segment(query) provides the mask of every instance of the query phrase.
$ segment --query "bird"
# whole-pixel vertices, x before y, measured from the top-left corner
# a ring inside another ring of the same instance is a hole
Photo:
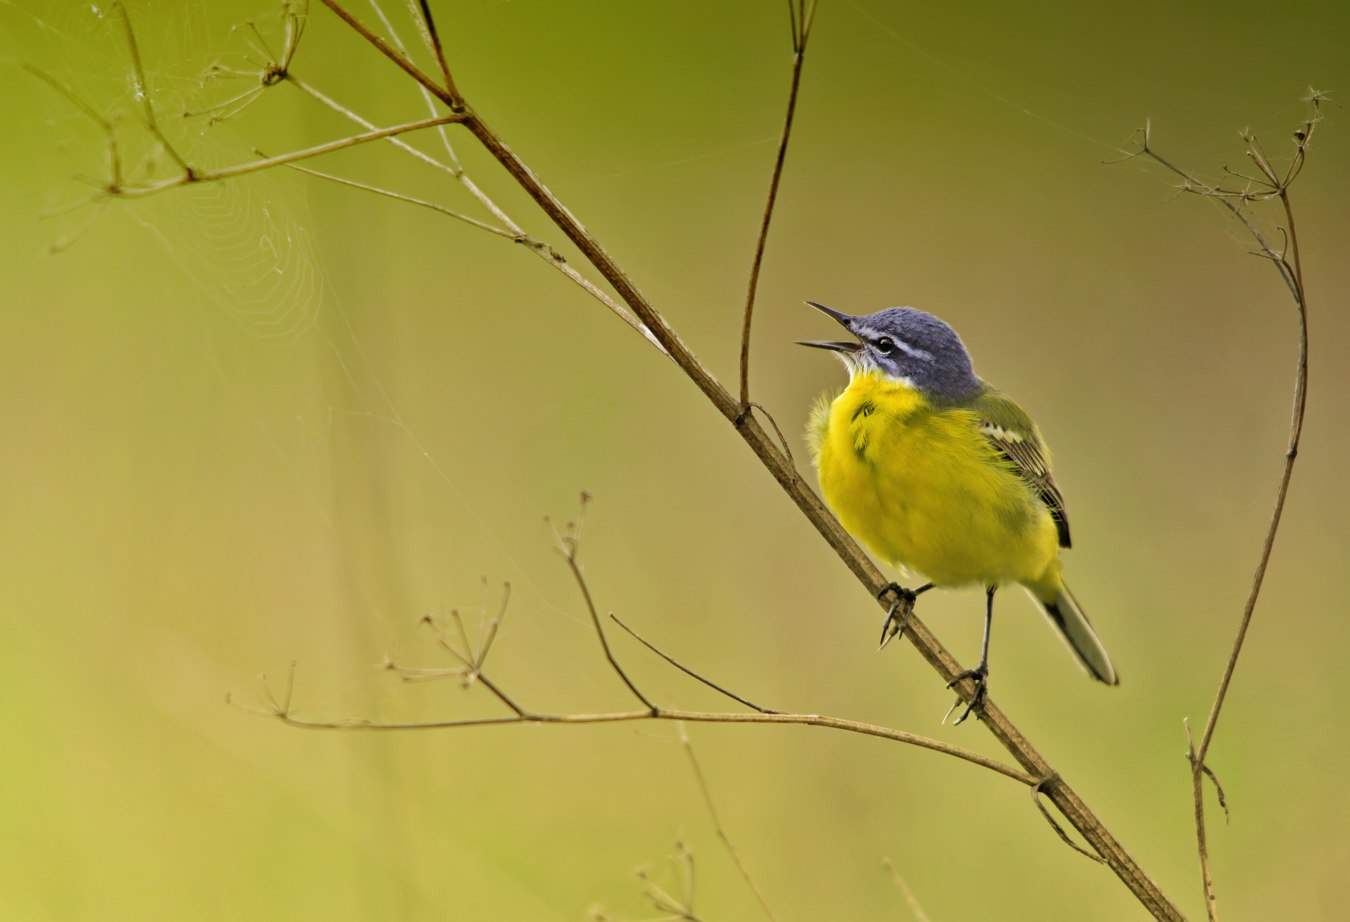
[[[798,341],[802,345],[834,352],[849,372],[849,383],[840,393],[823,395],[812,411],[807,433],[823,498],[847,531],[880,559],[929,581],[913,591],[891,582],[877,594],[895,596],[883,628],[882,645],[902,632],[917,596],[933,588],[981,587],[987,595],[980,664],[957,675],[947,687],[971,678],[975,688],[956,724],[982,708],[988,688],[990,638],[995,592],[1004,585],[1021,584],[1035,600],[1091,678],[1111,686],[1120,680],[1104,645],[1064,581],[1060,553],[1072,543],[1063,494],[1052,476],[1049,453],[1034,421],[1015,401],[977,376],[969,353],[956,331],[940,318],[913,307],[892,307],[856,317],[809,300],[805,302],[845,327],[852,341]]]

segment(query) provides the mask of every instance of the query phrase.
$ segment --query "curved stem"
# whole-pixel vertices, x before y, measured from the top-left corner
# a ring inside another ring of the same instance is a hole
[[[1306,406],[1308,370],[1308,329],[1307,308],[1301,261],[1292,207],[1286,185],[1280,193],[1289,233],[1288,256],[1281,255],[1278,264],[1282,275],[1291,280],[1299,323],[1298,349],[1292,413],[1284,465],[1267,531],[1233,646],[1196,751],[1195,772],[1200,772],[1212,742],[1218,721],[1259,597],[1281,520],[1300,443]]]
[[[742,327],[739,366],[739,394],[741,406],[748,411],[750,402],[748,377],[752,321],[757,288],[770,224],[783,171],[786,152],[791,134],[809,32],[809,21],[804,21],[798,32],[796,26],[795,8],[789,3],[790,10],[794,11],[794,60],[786,113],[750,274]]]
[[[733,425],[751,450],[848,567],[874,596],[889,583],[825,506],[754,417],[740,412],[740,405],[672,329],[669,324],[593,236],[477,114],[470,112],[465,124],[606,279],[715,408]],[[1185,918],[1088,806],[1058,775],[1043,787],[1043,792],[1152,914],[1161,919],[1178,920]],[[1033,779],[1056,774],[1048,762],[991,700],[986,699],[981,718],[995,738]],[[963,669],[918,617],[911,617],[907,637],[947,683]]]
[[[191,169],[180,176],[141,185],[129,185],[107,189],[107,194],[130,198],[146,197],[176,187],[198,183],[220,181],[288,164],[426,128],[462,122],[467,116],[451,114],[378,129],[304,149],[215,170]]]
[[[270,714],[288,725],[304,729],[331,730],[407,731],[515,724],[588,724],[659,720],[711,723],[771,724],[813,726],[862,734],[915,746],[948,755],[985,768],[1028,786],[1036,785],[1038,779],[1026,772],[973,751],[944,741],[881,726],[829,716],[808,714],[704,712],[655,706],[651,709],[609,712],[559,714],[524,711],[509,716],[403,723],[383,723],[361,720],[318,721],[297,717],[287,709],[270,710]]]
[[[729,422],[815,528],[874,597],[888,582],[841,526],[758,422],[704,365],[600,243],[470,106],[463,113],[465,126],[600,273],[698,389]],[[1184,917],[1092,811],[992,701],[986,700],[981,719],[1031,779],[1052,778],[1042,786],[1043,792],[1152,914],[1161,919],[1180,920]],[[449,105],[462,103],[420,71],[382,39],[369,32],[335,0],[321,0],[390,59]],[[962,668],[919,618],[912,618],[907,637],[946,682],[954,678]],[[727,722],[818,722],[822,718],[790,715],[748,714]],[[659,715],[684,714],[678,719],[705,720],[709,717],[657,710]]]

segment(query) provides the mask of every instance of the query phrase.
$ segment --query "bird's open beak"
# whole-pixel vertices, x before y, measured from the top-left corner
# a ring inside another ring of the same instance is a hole
[[[839,352],[850,353],[855,353],[861,351],[862,347],[862,343],[854,342],[820,341],[795,341],[796,344]]]
[[[861,351],[864,346],[859,342],[815,341],[795,341],[801,345],[846,353],[856,353]],[[851,323],[855,318],[816,302],[806,301],[807,304],[830,316],[851,332]]]

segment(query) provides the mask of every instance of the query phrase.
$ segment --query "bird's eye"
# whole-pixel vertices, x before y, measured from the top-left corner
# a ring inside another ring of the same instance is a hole
[[[884,355],[888,355],[894,350],[894,343],[892,339],[888,337],[882,337],[876,341],[874,345],[878,352]]]

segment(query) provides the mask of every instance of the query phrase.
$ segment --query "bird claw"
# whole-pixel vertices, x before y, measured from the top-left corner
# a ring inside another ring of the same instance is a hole
[[[986,698],[988,669],[986,663],[977,668],[964,670],[947,683],[946,687],[950,689],[966,679],[972,679],[975,685],[975,689],[960,716],[953,722],[953,726],[959,725],[969,717],[973,710],[981,708]],[[962,701],[958,698],[944,717],[942,723],[946,723],[948,717],[961,705]]]
[[[894,582],[889,582],[875,595],[879,600],[889,593],[893,593],[895,597],[889,609],[883,625],[879,648],[883,649],[895,638],[903,635],[914,609],[917,593]]]

